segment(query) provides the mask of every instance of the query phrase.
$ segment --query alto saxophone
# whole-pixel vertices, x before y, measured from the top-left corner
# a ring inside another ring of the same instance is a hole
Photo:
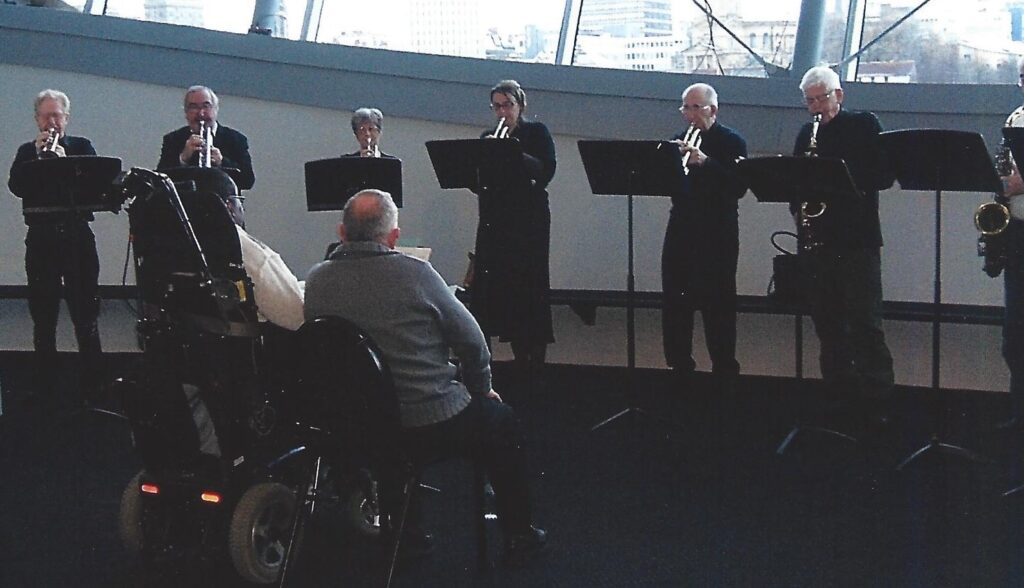
[[[814,224],[815,220],[822,216],[826,210],[826,203],[822,202],[816,203],[806,201],[801,203],[799,211],[799,222],[802,235],[801,248],[808,251],[819,247],[822,243],[815,237]],[[819,112],[813,116],[811,132],[807,149],[803,155],[807,157],[817,157],[817,137],[822,117]]]

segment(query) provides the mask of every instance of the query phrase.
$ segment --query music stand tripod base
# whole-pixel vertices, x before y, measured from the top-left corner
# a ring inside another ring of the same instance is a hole
[[[801,432],[814,432],[837,438],[855,444],[859,443],[858,439],[849,434],[819,426],[795,425],[778,447],[776,451],[776,455],[783,455],[787,449]]]
[[[902,461],[897,467],[897,471],[901,471],[908,465],[922,456],[930,452],[937,451],[943,455],[949,455],[964,458],[970,461],[981,464],[988,464],[993,463],[991,459],[969,449],[940,441],[937,436],[932,438],[930,442],[913,453]]]
[[[628,395],[635,400],[635,371],[636,365],[635,332],[634,212],[634,197],[642,195],[668,197],[689,190],[688,176],[684,174],[680,153],[676,145],[662,141],[599,141],[579,140],[578,147],[592,191],[594,195],[625,196],[627,204],[627,286],[626,310]],[[681,425],[653,415],[638,406],[629,406],[592,427],[591,432],[599,429],[627,415],[641,416],[648,415],[660,422],[681,429]]]

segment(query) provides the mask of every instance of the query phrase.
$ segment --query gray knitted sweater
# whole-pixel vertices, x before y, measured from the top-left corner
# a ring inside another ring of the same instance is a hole
[[[348,319],[366,331],[381,349],[390,367],[400,405],[403,427],[417,427],[442,422],[457,414],[469,404],[471,395],[483,395],[491,389],[490,355],[482,331],[473,317],[429,263],[391,250],[379,243],[355,242],[342,245],[328,259],[312,268],[306,281],[304,314],[307,320],[320,316],[338,316]],[[452,351],[461,362],[463,383],[455,381],[456,369],[449,359]]]

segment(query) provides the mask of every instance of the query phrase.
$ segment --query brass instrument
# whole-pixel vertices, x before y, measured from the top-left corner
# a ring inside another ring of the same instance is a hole
[[[199,120],[200,125],[199,134],[202,139],[202,145],[199,151],[198,167],[203,168],[208,168],[212,167],[212,152],[213,143],[212,126],[207,124],[205,120]]]
[[[371,136],[368,141],[366,152],[363,156],[366,157],[376,158],[380,158],[381,154],[379,148],[379,144],[376,142],[374,142]]]
[[[803,236],[801,247],[806,250],[810,250],[819,246],[820,242],[815,239],[813,228],[813,221],[823,215],[827,208],[825,203],[802,202],[799,210],[800,214],[799,221]],[[822,116],[819,112],[813,116],[811,132],[807,150],[803,154],[807,157],[817,157],[817,137]]]
[[[682,140],[682,146],[695,149],[699,149],[702,142],[701,131],[695,124],[691,123],[688,128]],[[690,169],[687,165],[692,152],[688,150],[682,155],[681,163],[685,174],[689,175]]]
[[[1007,245],[1001,236],[1010,223],[1011,215],[1009,204],[1009,197],[1004,194],[996,193],[992,201],[984,203],[977,208],[974,217],[974,225],[980,233],[977,246],[978,255],[984,258],[983,270],[991,277],[997,277],[1005,266],[1007,259]],[[1000,177],[1006,177],[1013,174],[1016,166],[1006,138],[1000,140],[999,147],[994,157],[996,171]],[[1011,112],[1004,123],[1004,127],[1014,127],[1024,114],[1024,105]]]
[[[39,158],[44,159],[50,159],[59,157],[60,155],[57,150],[60,133],[55,127],[51,127],[48,131],[48,136],[40,149]]]
[[[508,138],[509,130],[509,126],[506,122],[504,117],[498,118],[498,123],[496,128],[494,132],[488,137],[492,138],[503,139]]]

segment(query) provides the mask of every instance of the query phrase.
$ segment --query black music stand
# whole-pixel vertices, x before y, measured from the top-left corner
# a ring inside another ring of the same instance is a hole
[[[683,169],[680,152],[675,144],[663,141],[597,141],[579,140],[578,146],[593,194],[627,196],[627,242],[628,262],[626,307],[627,311],[627,393],[632,395],[631,401],[635,402],[634,386],[636,362],[635,339],[635,295],[633,199],[637,195],[658,196],[671,196],[688,190],[689,183]],[[641,415],[650,415],[649,411],[634,404],[592,426],[592,432],[624,416],[632,414]],[[654,419],[675,427],[679,426],[666,419],[652,415]]]
[[[811,202],[819,202],[827,206],[837,202],[858,202],[861,196],[844,161],[838,158],[786,156],[742,159],[736,164],[740,174],[759,202],[790,204],[796,198],[805,198]],[[776,453],[781,456],[802,431],[811,431],[839,438],[852,443],[859,442],[856,438],[846,433],[825,427],[797,422],[777,448]],[[795,309],[795,338],[796,372],[798,380],[802,378],[803,344],[803,313],[799,305]]]
[[[342,210],[349,199],[361,190],[368,189],[377,189],[390,193],[397,207],[402,208],[403,201],[402,163],[400,159],[387,157],[343,157],[311,161],[304,163],[307,207],[308,211],[325,211]]]
[[[93,156],[68,156],[26,162],[19,172],[22,176],[28,197],[23,199],[23,212],[27,215],[43,213],[65,213],[72,216],[83,212],[118,211],[122,201],[111,197],[114,180],[122,170],[120,158]]]
[[[521,145],[518,140],[472,139],[459,139],[455,140],[438,140],[425,142],[440,187],[446,189],[467,188],[481,196],[489,192],[493,186],[503,186],[515,190],[528,189],[529,181]]]
[[[934,238],[935,242],[932,334],[932,389],[935,394],[941,393],[940,380],[941,270],[941,199],[943,191],[966,192],[1002,192],[1002,185],[981,135],[973,132],[933,129],[910,129],[881,133],[880,138],[896,173],[901,190],[935,191]],[[901,470],[917,458],[931,451],[962,457],[975,462],[988,462],[986,458],[968,449],[940,441],[940,433],[934,433],[929,443],[913,453],[896,467]],[[948,403],[943,399],[941,421],[945,425],[948,419]]]
[[[69,219],[74,220],[82,214],[102,211],[117,212],[124,200],[116,195],[115,180],[121,172],[121,162],[119,158],[95,156],[67,156],[26,162],[20,170],[28,196],[23,199],[23,211],[26,216],[41,214],[64,214]],[[87,411],[125,419],[124,415],[107,409],[91,407]],[[68,222],[72,243],[77,243],[78,222]],[[72,247],[70,253],[72,263],[77,267],[79,253],[76,247]]]

